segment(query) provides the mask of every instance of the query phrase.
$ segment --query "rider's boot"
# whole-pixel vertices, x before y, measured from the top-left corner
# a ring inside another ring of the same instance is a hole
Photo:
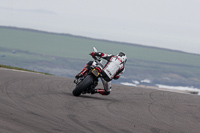
[[[75,76],[76,80],[77,79],[85,75],[88,71],[89,70],[85,67],[82,71]]]
[[[106,92],[105,89],[95,89],[93,94],[96,93],[98,93],[104,95],[109,95],[110,93],[111,92]]]
[[[100,94],[105,93],[105,90],[103,89],[96,89],[96,93],[102,93]]]

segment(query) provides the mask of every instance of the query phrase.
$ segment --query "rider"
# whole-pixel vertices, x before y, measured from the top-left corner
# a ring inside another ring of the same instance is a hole
[[[113,79],[117,80],[125,70],[125,64],[127,60],[127,56],[122,52],[118,53],[120,54],[114,55],[110,54],[110,55],[100,52],[93,52],[89,54],[94,57],[95,56],[97,56],[106,60],[107,60],[107,62],[102,71],[103,78],[101,78],[104,88],[105,89],[95,89],[93,93],[99,93],[103,95],[109,95],[111,90],[111,80]],[[77,79],[83,76],[85,76],[90,69],[90,67],[93,63],[93,61],[89,61],[81,72],[74,77],[77,78]]]

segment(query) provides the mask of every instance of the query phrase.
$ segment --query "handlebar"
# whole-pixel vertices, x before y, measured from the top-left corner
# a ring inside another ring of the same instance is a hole
[[[96,60],[100,62],[101,61],[100,57],[94,56],[93,56],[90,54],[94,60]]]

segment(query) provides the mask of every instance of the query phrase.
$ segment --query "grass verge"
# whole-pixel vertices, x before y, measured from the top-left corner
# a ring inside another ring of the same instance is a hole
[[[4,68],[11,69],[24,71],[38,73],[48,75],[54,75],[52,74],[40,72],[35,71],[21,68],[17,67],[8,66],[6,65],[1,65],[0,63],[0,68]]]

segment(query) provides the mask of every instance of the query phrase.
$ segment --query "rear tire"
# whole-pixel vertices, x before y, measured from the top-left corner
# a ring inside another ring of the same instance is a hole
[[[76,87],[73,91],[74,92],[72,92],[74,96],[80,96],[81,93],[85,90],[91,85],[93,81],[93,77],[91,75],[87,75],[85,79],[78,85]]]

